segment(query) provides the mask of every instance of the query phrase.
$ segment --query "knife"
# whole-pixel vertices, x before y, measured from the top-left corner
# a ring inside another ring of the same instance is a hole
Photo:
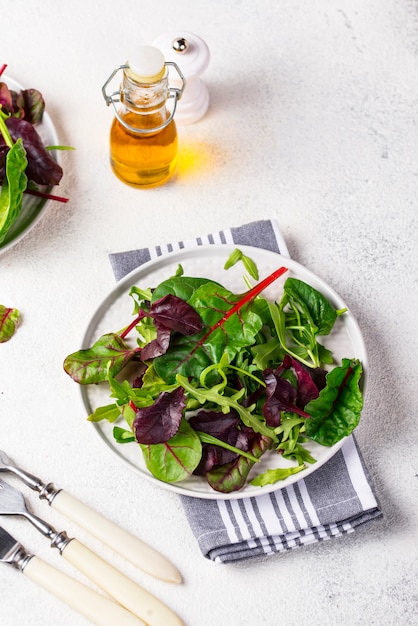
[[[30,553],[4,529],[0,526],[0,561],[12,565],[34,582],[38,584],[49,592],[98,626],[147,626],[144,622],[122,607],[106,597],[87,587],[76,580],[50,565],[38,557]]]
[[[45,484],[41,479],[16,466],[13,462],[4,452],[0,450],[0,471],[9,471],[16,475],[28,486],[39,493],[39,498],[47,501],[51,506],[89,532],[113,550],[153,577],[171,583],[182,583],[181,574],[172,563],[159,552],[129,532],[103,516],[67,492],[61,489],[56,489],[52,483]]]

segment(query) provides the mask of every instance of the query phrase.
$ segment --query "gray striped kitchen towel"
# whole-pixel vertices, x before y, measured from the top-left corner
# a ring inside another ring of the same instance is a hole
[[[382,515],[374,494],[371,481],[354,437],[350,436],[339,451],[325,464],[311,474],[286,488],[280,489],[268,494],[235,500],[210,500],[184,496],[180,496],[189,523],[203,555],[216,563],[223,563],[280,552],[353,532],[355,528]],[[202,245],[222,244],[249,245],[277,252],[289,258],[287,247],[276,222],[272,220],[261,220],[252,223],[229,229],[192,240],[118,253],[110,254],[110,261],[117,280],[149,260],[183,248]]]

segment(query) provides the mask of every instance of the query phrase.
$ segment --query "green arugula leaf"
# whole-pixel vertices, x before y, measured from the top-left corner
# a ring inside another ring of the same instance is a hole
[[[186,392],[194,397],[202,404],[207,403],[217,405],[226,414],[232,410],[236,411],[245,425],[251,428],[255,432],[276,441],[277,438],[273,430],[266,424],[264,419],[261,415],[253,414],[255,406],[245,407],[238,401],[242,399],[245,392],[244,388],[229,396],[223,395],[224,384],[215,385],[210,388],[196,387],[191,384],[186,377],[177,374],[177,382],[184,388]]]
[[[250,485],[263,487],[270,484],[274,484],[279,481],[286,479],[290,476],[298,473],[307,467],[303,464],[293,467],[271,469],[257,476],[250,481]]]
[[[236,248],[231,254],[224,266],[225,271],[226,270],[232,267],[241,260],[244,266],[244,267],[250,276],[255,280],[259,280],[259,276],[258,269],[255,263],[251,258],[246,255],[244,255],[242,251]]]
[[[114,427],[113,431],[113,435],[116,442],[121,444],[134,442],[135,441],[135,437],[132,432],[132,431],[127,430],[120,427]]]
[[[120,417],[121,413],[120,409],[114,404],[110,404],[105,406],[99,407],[91,414],[87,417],[88,421],[94,422],[98,422],[106,419],[109,423],[113,423]]]

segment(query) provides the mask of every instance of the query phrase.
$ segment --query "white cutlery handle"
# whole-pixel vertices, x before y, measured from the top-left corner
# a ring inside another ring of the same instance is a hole
[[[160,553],[127,531],[101,515],[62,489],[52,500],[51,505],[60,512],[78,524],[122,556],[147,573],[166,582],[181,583],[181,577],[177,569]]]
[[[102,589],[123,606],[151,626],[183,626],[182,621],[167,605],[130,579],[124,574],[102,559],[76,539],[72,539],[62,551],[64,558],[93,581]]]
[[[27,577],[41,586],[98,626],[143,626],[147,626],[144,622],[111,600],[82,584],[47,563],[34,555],[25,566],[23,572]]]

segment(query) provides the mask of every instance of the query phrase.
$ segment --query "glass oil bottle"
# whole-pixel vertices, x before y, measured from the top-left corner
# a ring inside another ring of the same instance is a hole
[[[184,78],[174,63],[165,63],[163,55],[157,48],[150,46],[141,46],[137,49],[134,59],[116,69],[103,87],[103,94],[107,103],[114,105],[115,115],[110,132],[110,161],[112,169],[116,176],[125,183],[139,188],[151,188],[162,184],[171,178],[176,166],[178,145],[176,124],[174,120],[175,106],[184,88]],[[174,65],[183,82],[182,89],[170,89],[168,82],[169,74],[167,65]],[[119,91],[107,96],[105,88],[118,70],[123,70],[123,76]],[[174,97],[174,106],[172,112],[168,111],[166,104],[169,97]],[[122,104],[118,109],[115,105],[116,101]]]

